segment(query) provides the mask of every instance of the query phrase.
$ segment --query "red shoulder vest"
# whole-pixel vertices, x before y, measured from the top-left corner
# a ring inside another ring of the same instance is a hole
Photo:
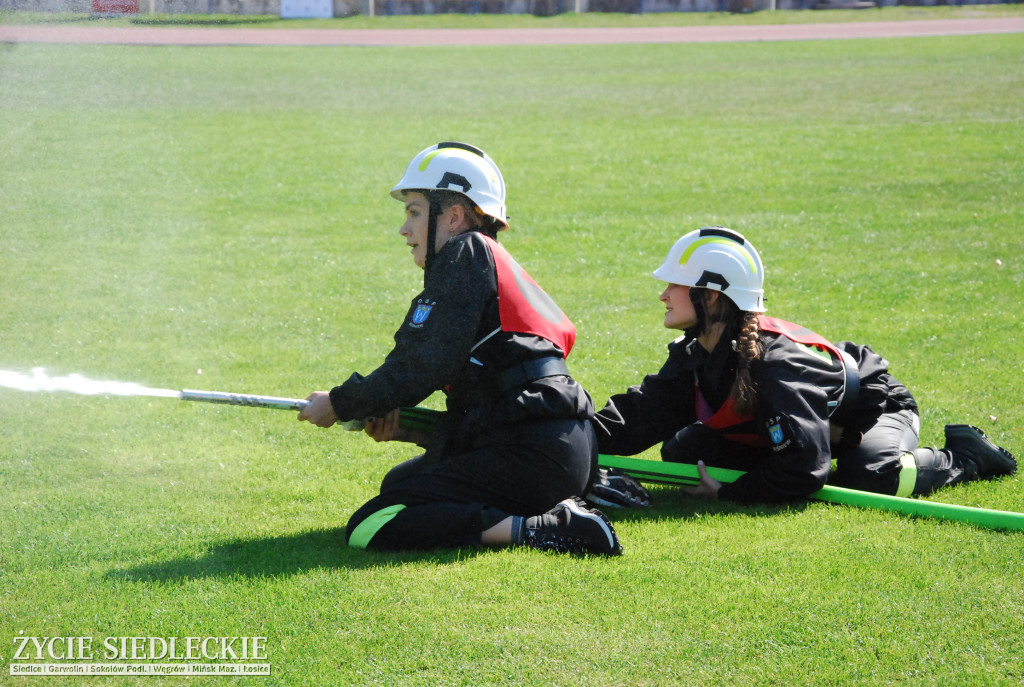
[[[497,241],[481,234],[490,248],[496,267],[500,318],[502,331],[532,334],[550,341],[561,349],[565,357],[569,355],[576,338],[576,328],[557,305]]]
[[[736,412],[734,399],[730,396],[716,412],[712,410],[700,390],[699,385],[695,382],[695,391],[697,418],[704,424],[713,429],[722,431],[722,436],[728,440],[752,446],[765,446],[766,442],[763,436],[757,433],[753,425],[754,415],[741,415]]]
[[[695,382],[696,408],[698,420],[713,429],[723,430],[723,437],[736,442],[754,446],[762,446],[766,444],[764,437],[749,425],[754,419],[754,415],[740,415],[736,412],[734,400],[729,396],[717,411],[712,410]],[[758,323],[761,330],[782,335],[799,344],[818,347],[829,352],[837,359],[842,359],[836,346],[831,342],[803,326],[775,318],[759,315]]]
[[[837,347],[830,341],[803,326],[775,318],[758,315],[758,325],[761,330],[783,335],[795,342],[803,345],[819,347],[826,350],[838,360],[843,360]]]

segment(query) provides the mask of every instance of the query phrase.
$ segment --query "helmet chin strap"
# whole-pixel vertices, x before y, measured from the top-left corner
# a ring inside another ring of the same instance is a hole
[[[428,221],[427,244],[425,255],[424,274],[424,280],[428,277],[436,256],[436,251],[437,219],[442,211],[439,198],[436,192],[430,191],[428,195],[429,202]]]

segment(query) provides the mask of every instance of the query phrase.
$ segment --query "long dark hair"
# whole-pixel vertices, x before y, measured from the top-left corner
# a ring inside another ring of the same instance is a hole
[[[756,408],[756,387],[750,373],[750,365],[752,361],[761,359],[763,352],[760,335],[757,313],[742,310],[729,298],[721,293],[713,306],[709,304],[710,294],[708,289],[693,287],[691,291],[691,297],[697,307],[703,310],[705,321],[701,330],[706,330],[716,323],[724,323],[722,336],[732,341],[738,357],[736,378],[730,391],[737,412],[742,415],[752,414]]]

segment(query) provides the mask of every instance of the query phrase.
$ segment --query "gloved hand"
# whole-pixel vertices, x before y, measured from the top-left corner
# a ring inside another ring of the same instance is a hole
[[[583,499],[596,507],[609,508],[642,508],[650,506],[652,501],[649,493],[638,481],[619,470],[613,469],[600,469],[588,494]]]

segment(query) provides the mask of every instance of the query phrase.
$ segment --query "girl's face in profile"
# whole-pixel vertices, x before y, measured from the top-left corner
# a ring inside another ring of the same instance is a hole
[[[398,233],[406,239],[406,244],[410,247],[415,264],[422,269],[426,262],[430,204],[427,196],[422,193],[411,191],[405,194],[405,211],[406,219]],[[446,241],[459,232],[463,223],[459,221],[461,208],[457,211],[453,207],[445,210],[438,216],[435,243],[435,251],[439,251]]]
[[[696,324],[697,320],[696,312],[690,299],[690,287],[676,284],[669,284],[660,296],[660,300],[665,304],[666,310],[664,321],[664,327],[671,329],[683,330]]]

